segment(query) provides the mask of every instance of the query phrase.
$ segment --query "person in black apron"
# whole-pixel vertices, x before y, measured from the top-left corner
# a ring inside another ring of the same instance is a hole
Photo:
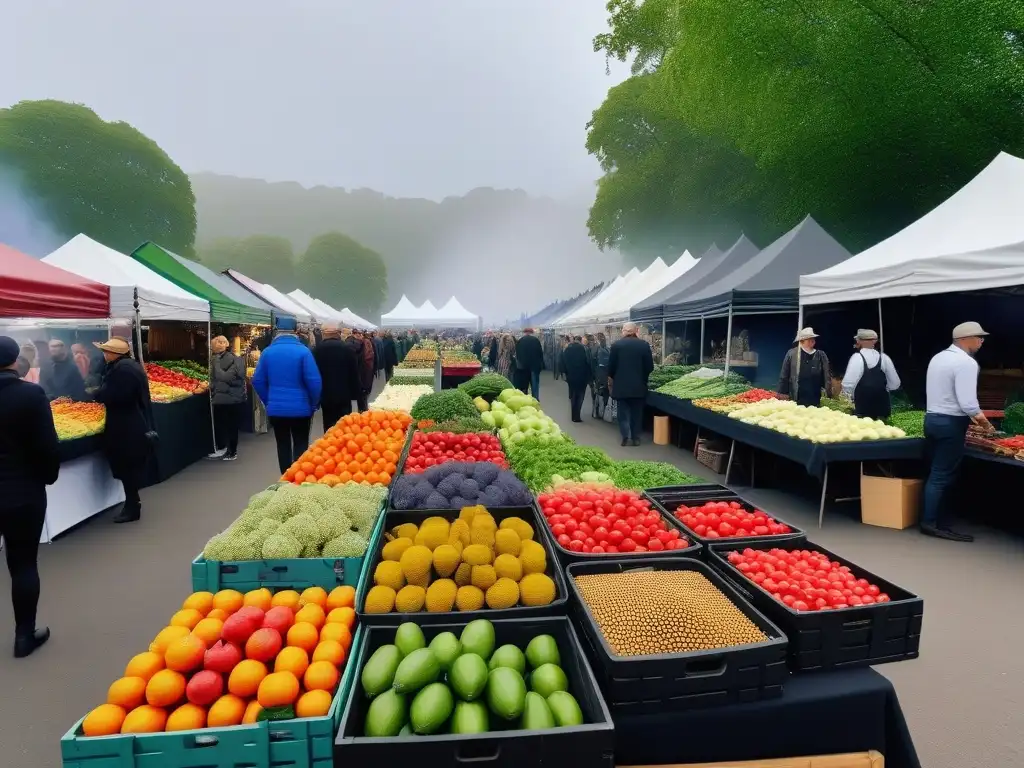
[[[796,346],[789,350],[784,360],[777,392],[781,399],[791,399],[804,406],[820,406],[822,391],[829,397],[831,390],[831,372],[828,358],[823,351],[816,349],[816,337],[813,328],[800,329],[795,340]]]
[[[852,396],[854,404],[854,416],[883,420],[891,416],[891,404],[889,392],[900,388],[901,383],[891,359],[874,349],[878,339],[877,333],[869,329],[860,329],[855,337],[856,351],[849,361],[843,383],[843,391],[848,396]]]

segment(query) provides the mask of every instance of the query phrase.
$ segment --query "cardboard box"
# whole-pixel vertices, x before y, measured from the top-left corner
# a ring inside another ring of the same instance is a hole
[[[668,445],[670,442],[670,422],[668,416],[654,416],[653,425],[653,443],[657,445]]]
[[[872,525],[902,530],[917,524],[924,481],[920,479],[884,477],[865,474],[861,473],[861,517],[864,524]]]
[[[657,766],[657,768],[884,768],[884,759],[880,752],[873,751],[865,753],[815,756],[809,757],[737,762],[676,765]],[[647,766],[643,768],[655,768],[654,766]]]

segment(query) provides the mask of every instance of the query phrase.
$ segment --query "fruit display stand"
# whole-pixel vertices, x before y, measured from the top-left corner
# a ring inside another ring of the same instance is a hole
[[[113,478],[107,458],[99,449],[99,435],[74,441],[74,453],[81,454],[69,459],[62,458],[58,480],[46,488],[47,498],[47,511],[40,543],[49,543],[53,538],[109,508],[121,503],[126,499],[121,481]],[[90,452],[80,452],[89,446],[94,449]]]
[[[201,393],[173,402],[161,403],[153,402],[152,409],[155,428],[159,436],[154,455],[151,459],[143,487],[157,484],[166,480],[207,455],[213,450],[213,440],[209,393]]]
[[[783,686],[789,675],[786,665],[787,636],[768,618],[747,601],[728,581],[703,563],[691,558],[669,558],[638,556],[630,559],[620,558],[596,560],[570,564],[566,570],[570,593],[570,613],[580,630],[584,649],[590,660],[612,713],[616,716],[696,709],[777,698],[783,695]],[[576,582],[576,577],[620,573],[682,571],[700,574],[764,635],[763,641],[714,649],[652,655],[620,656],[613,651]]]
[[[593,674],[581,650],[577,633],[565,616],[493,620],[495,648],[510,643],[522,648],[538,634],[549,634],[556,640],[570,693],[574,696],[582,712],[584,724],[537,730],[512,730],[515,721],[485,733],[431,735],[389,738],[363,736],[369,703],[358,682],[354,685],[343,714],[335,746],[335,765],[342,766],[396,765],[400,762],[417,762],[436,768],[455,768],[460,765],[479,763],[498,768],[541,765],[587,768],[610,768],[614,767],[615,734],[613,722]],[[396,628],[392,626],[364,626],[363,641],[354,647],[353,667],[361,670],[375,650],[395,640]],[[463,616],[442,624],[422,625],[427,643],[442,632],[451,632],[458,636],[471,618]]]
[[[789,638],[789,665],[795,671],[806,672],[871,665],[918,658],[924,606],[923,599],[808,541],[791,540],[786,542],[735,543],[727,541],[710,545],[709,560],[713,567],[727,578],[737,590],[762,612],[780,626]],[[853,574],[874,584],[890,598],[888,602],[823,611],[798,611],[777,600],[763,588],[747,578],[726,558],[729,551],[747,548],[753,549],[814,550],[849,568]]]
[[[565,615],[568,593],[565,576],[549,543],[538,531],[538,526],[544,526],[536,509],[532,507],[492,508],[488,510],[498,523],[509,517],[520,517],[533,527],[535,540],[545,548],[547,566],[546,572],[555,584],[555,598],[550,604],[539,606],[527,606],[517,605],[509,608],[495,609],[484,607],[476,611],[419,612],[415,613],[365,613],[366,597],[373,585],[376,566],[383,560],[383,549],[386,542],[383,535],[378,536],[367,551],[367,563],[356,594],[356,610],[361,622],[370,625],[396,625],[410,620],[425,624],[451,622],[466,618],[506,619],[554,615]],[[459,517],[459,512],[451,510],[421,510],[417,511],[390,511],[383,515],[383,532],[391,531],[403,523],[418,524],[429,517],[436,516],[452,521]]]

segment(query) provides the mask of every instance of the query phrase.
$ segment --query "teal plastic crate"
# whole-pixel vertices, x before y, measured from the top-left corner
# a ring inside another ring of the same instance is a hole
[[[234,561],[229,562],[206,560],[201,553],[191,563],[193,591],[205,591],[216,592],[223,589],[232,589],[245,592],[263,587],[274,589],[293,589],[300,590],[313,586],[322,587],[328,591],[339,585],[357,586],[361,582],[362,572],[366,564],[366,557],[337,559],[331,558],[301,558],[268,560]],[[368,552],[372,550],[380,534],[385,515],[382,509],[369,539]]]
[[[62,768],[332,768],[335,736],[355,679],[357,664],[348,661],[327,716],[167,733],[104,736],[88,738],[81,736],[82,719],[61,738]],[[353,638],[352,651],[360,646],[363,628],[359,625]]]

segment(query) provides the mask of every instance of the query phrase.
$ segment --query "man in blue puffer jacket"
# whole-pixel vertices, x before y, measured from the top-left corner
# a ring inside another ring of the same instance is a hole
[[[319,406],[322,384],[318,369],[311,352],[296,336],[296,320],[282,317],[275,320],[276,336],[273,342],[262,354],[256,367],[252,381],[253,387],[265,405],[270,423],[274,430],[280,469],[283,474],[309,446],[309,436],[312,417]]]

